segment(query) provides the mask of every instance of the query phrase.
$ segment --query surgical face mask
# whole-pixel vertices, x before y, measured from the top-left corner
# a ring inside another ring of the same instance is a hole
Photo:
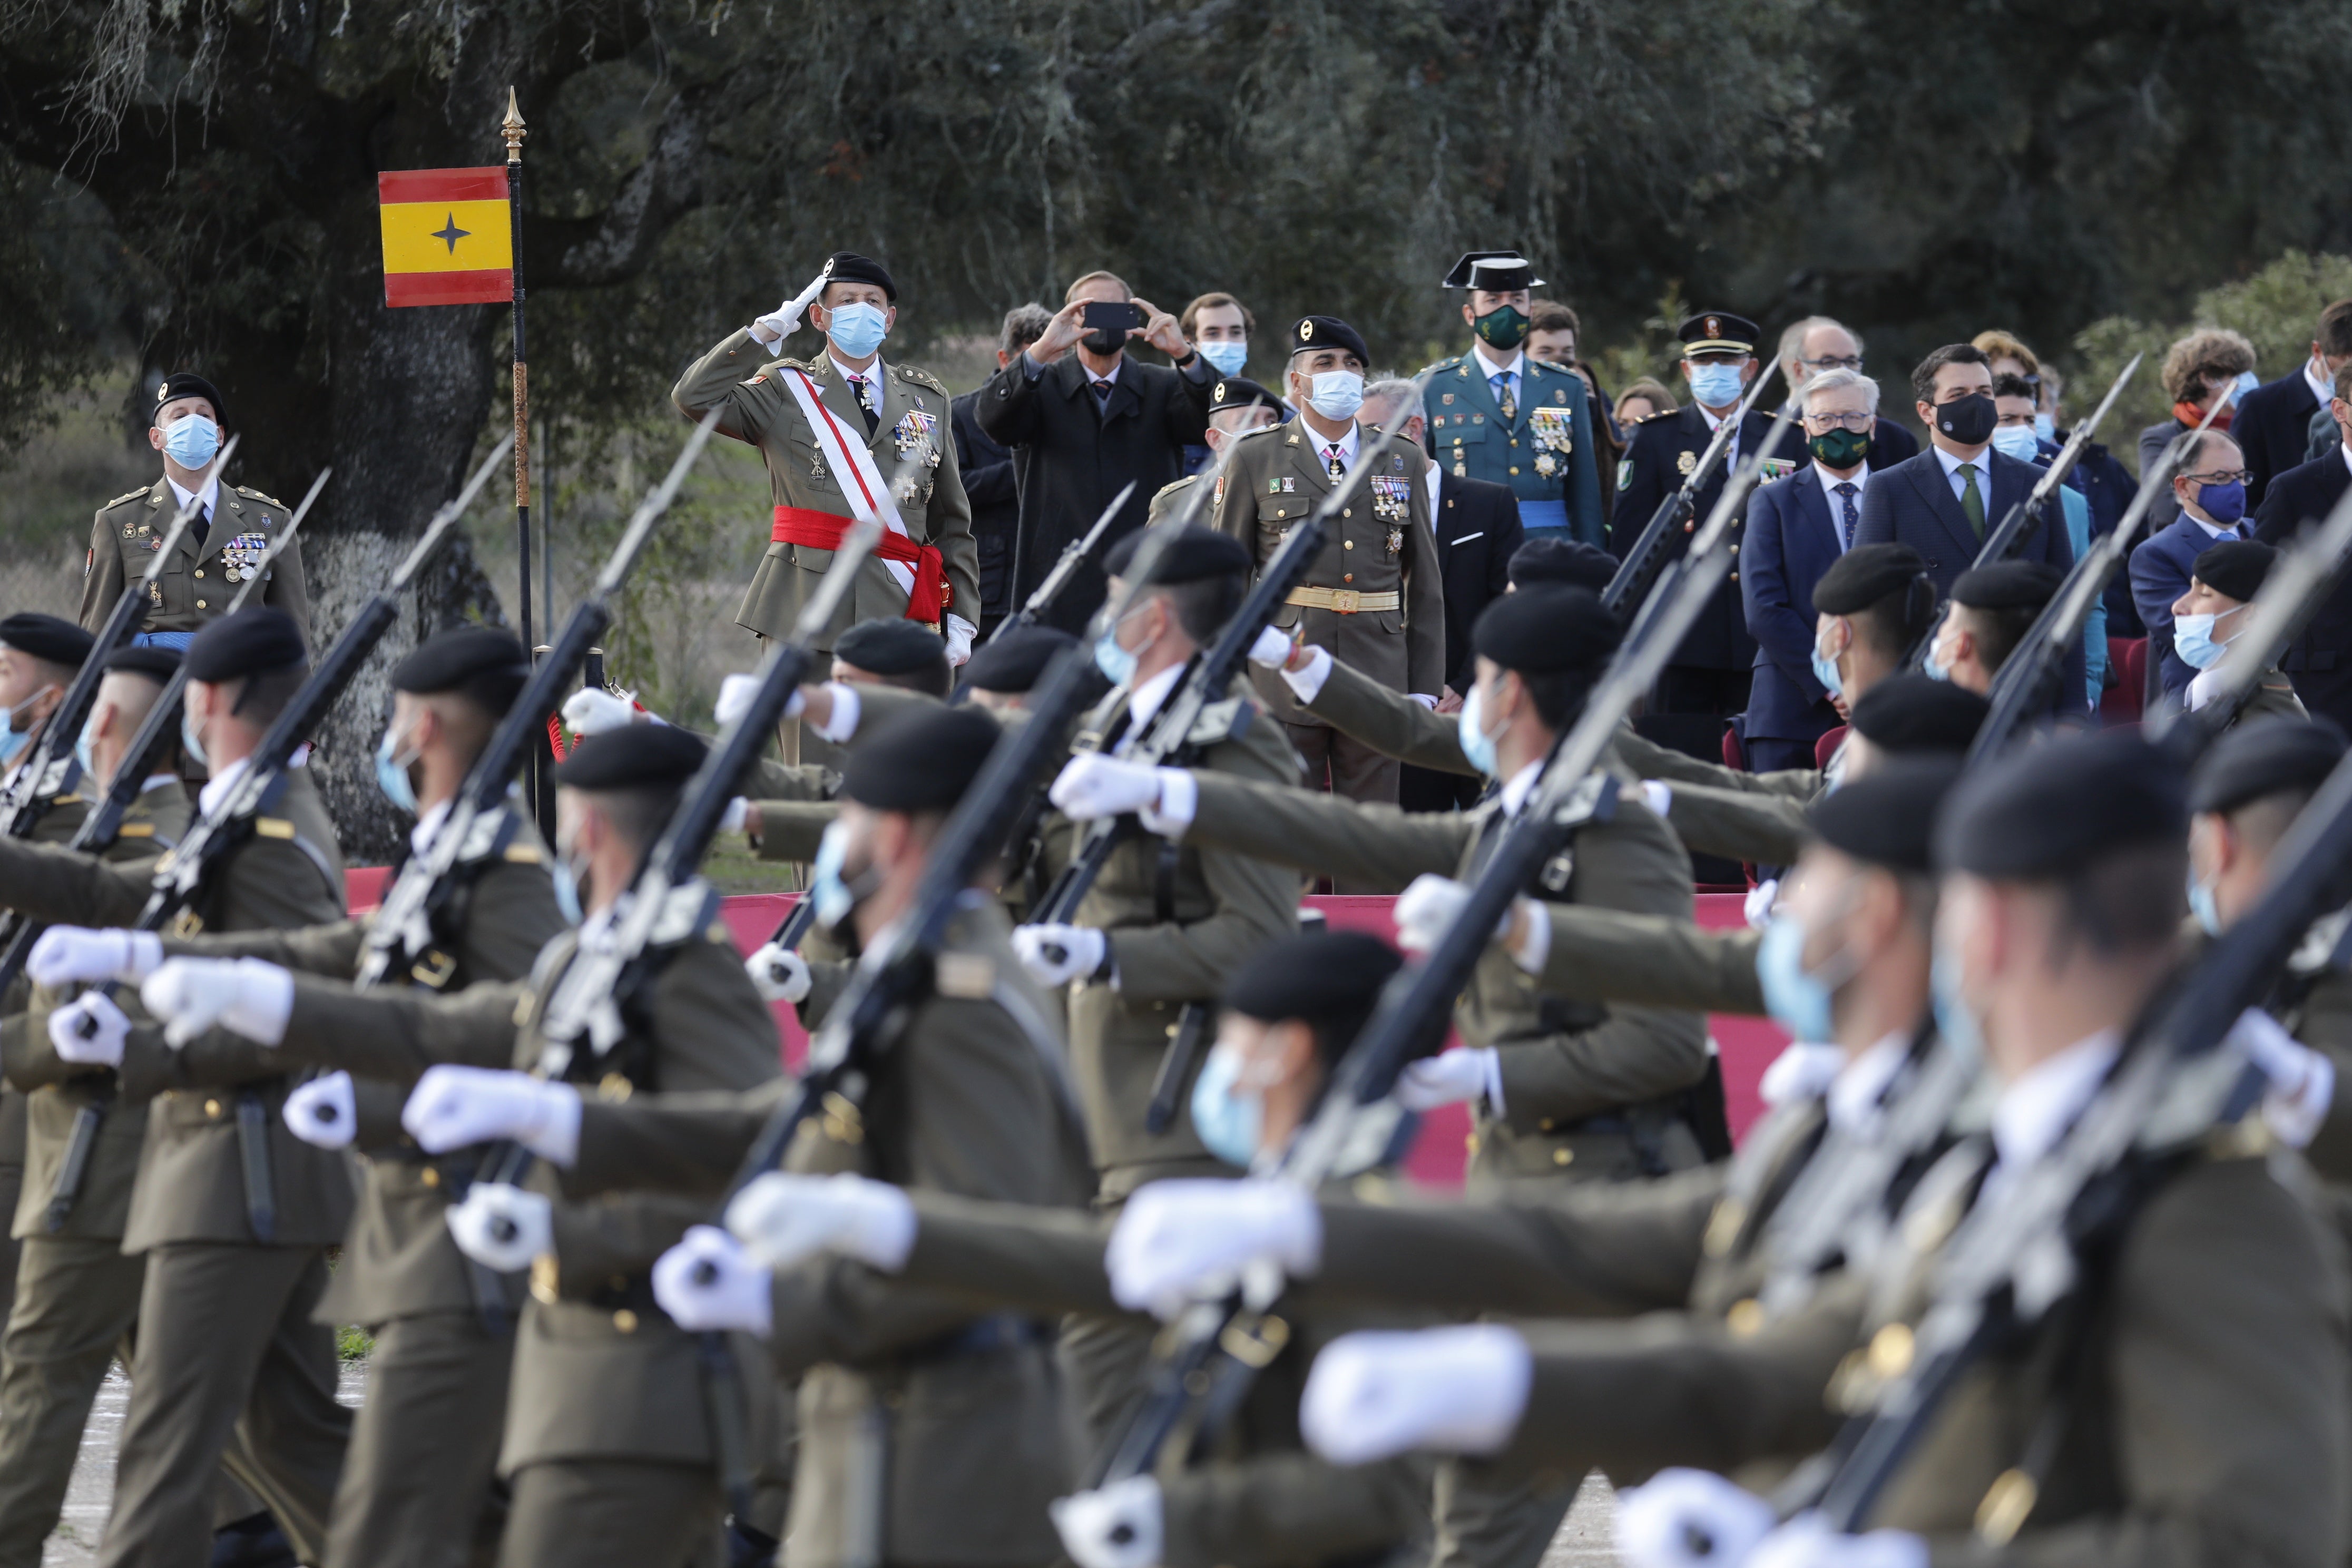
[[[1221,1041],[1213,1048],[1197,1079],[1190,1103],[1193,1130],[1208,1151],[1222,1162],[1246,1170],[1256,1158],[1264,1119],[1263,1094],[1240,1087],[1244,1061],[1240,1050]]]
[[[2174,618],[2174,651],[2184,662],[2200,670],[2211,668],[2221,661],[2227,651],[2227,639],[2217,640],[2213,634],[2219,619],[2238,614],[2237,608],[2226,612],[2180,616]]]
[[[8,726],[6,719],[9,710],[0,709],[0,766],[4,766],[15,761],[30,739],[30,730],[19,731]]]
[[[2218,525],[2231,526],[2235,524],[2244,516],[2246,497],[2243,480],[2233,480],[2225,484],[2207,483],[2200,486],[2195,499],[2198,504]]]
[[[1311,378],[1308,400],[1315,411],[1328,419],[1339,420],[1352,418],[1363,404],[1363,376],[1356,372],[1339,370],[1317,373]]]
[[[1494,739],[1484,731],[1482,685],[1475,683],[1457,713],[1457,730],[1459,743],[1465,758],[1484,775],[1490,778],[1498,778],[1500,765]]]
[[[1685,377],[1693,395],[1699,403],[1709,408],[1721,408],[1738,403],[1742,392],[1741,365],[1730,363],[1701,363],[1685,365]]]
[[[836,820],[825,828],[812,866],[811,896],[815,921],[829,930],[840,928],[856,907],[856,898],[841,876],[848,841],[846,826]]]
[[[553,894],[561,913],[569,924],[575,927],[583,923],[585,918],[577,880],[568,859],[559,856],[552,864],[551,869]]]
[[[95,715],[91,720],[86,722],[76,742],[75,757],[85,777],[92,781],[96,780],[96,770],[93,756],[95,735]]]
[[[2056,445],[2057,441],[2053,417],[2048,413],[2038,413],[2034,416],[2033,426],[2037,438],[2042,442]]]
[[[1215,342],[1197,345],[1197,351],[1218,373],[1221,377],[1231,377],[1240,374],[1246,362],[1247,350],[1246,342]]]
[[[1941,681],[1950,681],[1951,668],[1943,649],[1944,645],[1939,634],[1930,644],[1923,667],[1924,672],[1931,679]]]
[[[2252,370],[2240,374],[2231,389],[2230,399],[2233,405],[2247,394],[2258,389],[2262,383]]]
[[[188,757],[197,767],[209,769],[210,764],[192,713],[184,709],[181,728],[181,736],[184,748]]]
[[[1990,442],[1994,450],[2020,461],[2033,462],[2038,459],[2040,448],[2039,439],[2032,427],[2023,426],[1998,426],[1991,435]]]
[[[887,335],[887,320],[884,310],[861,300],[834,309],[828,317],[827,336],[845,355],[853,358],[863,358],[875,353]]]
[[[1986,1055],[1979,1020],[1965,1001],[1958,959],[1939,949],[1931,966],[1931,989],[1933,1008],[1941,1037],[1967,1060],[1981,1062]]]
[[[1528,318],[1515,307],[1506,305],[1475,319],[1473,329],[1480,339],[1495,349],[1506,353],[1517,349],[1527,337],[1529,327]]]
[[[211,462],[220,446],[220,430],[213,419],[199,414],[190,414],[180,418],[166,427],[163,450],[172,460],[184,469],[198,469]]]
[[[1094,645],[1094,659],[1101,672],[1116,686],[1130,686],[1138,668],[1139,653],[1126,648],[1118,641],[1118,623],[1115,622],[1103,632]]]
[[[1972,394],[1933,406],[1934,428],[1957,444],[1969,447],[1984,445],[1993,435],[1997,425],[1998,414],[1993,399],[1989,394]]]
[[[2188,904],[2200,927],[2207,935],[2217,937],[2221,934],[2221,924],[2214,889],[2211,884],[2198,879],[2193,866],[2188,874],[2187,893]]]
[[[388,726],[374,754],[375,775],[381,791],[395,807],[413,816],[417,814],[417,804],[408,769],[417,754],[413,751],[404,758],[397,754],[398,733],[395,728]]]
[[[1835,658],[1823,652],[1817,638],[1811,651],[1811,669],[1816,678],[1831,695],[1843,695],[1842,680]]]
[[[1768,1013],[1801,1043],[1832,1043],[1833,1034],[1832,988],[1817,975],[1805,970],[1802,958],[1808,934],[1802,923],[1785,912],[1775,914],[1766,928],[1758,949],[1757,973]]]

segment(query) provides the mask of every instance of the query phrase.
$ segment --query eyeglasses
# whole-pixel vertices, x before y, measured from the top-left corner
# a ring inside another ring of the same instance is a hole
[[[2249,470],[2221,470],[2200,473],[2193,473],[2182,476],[2201,485],[2223,485],[2249,482],[2252,475]]]
[[[1872,426],[1875,416],[1867,413],[1809,414],[1803,416],[1806,424],[1822,433],[1832,427],[1858,433],[1867,432]]]
[[[1799,363],[1818,374],[1834,369],[1843,369],[1860,373],[1864,363],[1861,355],[1848,356],[1826,356],[1819,358],[1800,358]]]

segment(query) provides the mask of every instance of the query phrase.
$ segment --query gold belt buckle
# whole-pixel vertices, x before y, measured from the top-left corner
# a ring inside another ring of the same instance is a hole
[[[1352,615],[1358,612],[1361,592],[1352,589],[1332,590],[1332,608],[1337,614]]]

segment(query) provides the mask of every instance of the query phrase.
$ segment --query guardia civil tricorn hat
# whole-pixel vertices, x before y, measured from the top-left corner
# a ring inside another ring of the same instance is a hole
[[[1441,287],[1452,289],[1469,289],[1494,292],[1507,292],[1544,287],[1544,280],[1535,278],[1531,263],[1515,250],[1466,252],[1443,279]]]

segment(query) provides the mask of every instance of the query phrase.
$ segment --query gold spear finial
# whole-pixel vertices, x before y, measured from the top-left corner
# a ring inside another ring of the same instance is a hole
[[[515,89],[510,85],[509,104],[501,127],[508,149],[507,161],[510,163],[520,163],[521,144],[528,133],[525,123],[520,113]]]

